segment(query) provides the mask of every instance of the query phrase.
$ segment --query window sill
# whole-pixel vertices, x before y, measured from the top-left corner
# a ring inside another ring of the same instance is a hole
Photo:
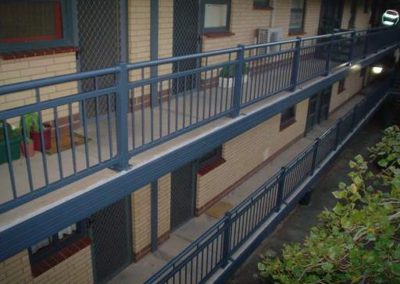
[[[343,93],[347,90],[345,89],[342,89],[338,90],[338,94],[337,92],[338,95]]]
[[[202,167],[198,170],[198,174],[201,176],[203,176],[215,169],[226,162],[226,160],[221,157],[222,158],[220,158],[209,164]]]
[[[32,57],[48,55],[60,54],[61,53],[75,52],[79,51],[77,47],[57,47],[53,48],[49,48],[32,50],[23,51],[11,52],[5,52],[0,54],[0,58],[4,60],[9,60],[25,58]]]
[[[289,31],[288,36],[303,36],[307,34],[306,32],[302,31]]]
[[[235,34],[231,32],[205,32],[204,31],[203,36],[210,38],[218,38],[234,36]]]
[[[271,11],[275,8],[271,7],[267,6],[268,7],[257,6],[253,6],[253,10],[260,10]]]
[[[47,258],[31,265],[32,276],[37,277],[42,274],[51,269],[65,260],[74,255],[78,252],[91,245],[91,240],[87,237],[79,240],[71,244],[66,246]]]
[[[297,122],[296,119],[291,119],[285,122],[281,123],[280,127],[280,131],[282,131],[288,128],[292,125],[296,123]]]

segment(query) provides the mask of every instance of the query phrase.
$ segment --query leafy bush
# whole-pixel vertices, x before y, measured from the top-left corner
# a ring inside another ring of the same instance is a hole
[[[229,66],[224,66],[220,72],[220,76],[224,78],[228,78],[235,77],[236,73],[236,65],[227,65]],[[244,75],[248,74],[249,70],[249,67],[246,65],[248,64],[243,64],[242,73],[242,75]]]
[[[398,161],[399,157],[398,144],[392,140],[396,131],[398,135],[398,129],[392,128],[385,131],[385,135],[381,142],[371,149],[372,158],[378,153],[380,158],[390,160],[387,164],[383,163],[383,172],[391,168],[390,174],[373,173],[362,156],[358,156],[349,164],[352,171],[349,175],[351,184],[339,183],[339,190],[333,193],[338,202],[332,210],[325,210],[320,216],[321,224],[313,229],[302,245],[296,243],[284,246],[281,258],[263,258],[258,267],[261,278],[276,283],[400,283],[400,184],[397,182],[400,178],[399,168],[394,160]],[[396,158],[387,159],[392,153]]]

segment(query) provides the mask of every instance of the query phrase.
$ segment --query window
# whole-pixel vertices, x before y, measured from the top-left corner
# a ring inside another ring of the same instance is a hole
[[[281,113],[280,130],[282,130],[286,128],[296,122],[296,110],[295,106],[292,106]]]
[[[72,22],[70,1],[60,0],[45,0],[41,1],[31,0],[4,0],[0,2],[0,51],[11,51],[72,45]]]
[[[198,168],[198,173],[202,176],[206,174],[224,163],[225,163],[225,159],[223,159],[222,154],[222,146],[221,146],[208,153],[201,158],[200,158],[198,162],[199,170]]]
[[[268,0],[253,0],[253,7],[256,8],[271,8],[270,5],[270,1]]]
[[[290,21],[289,26],[289,34],[296,34],[303,33],[304,31],[304,24],[305,4],[305,0],[292,0],[291,9]]]
[[[218,0],[214,1],[208,0],[203,1],[203,13],[204,17],[203,24],[203,32],[229,32],[230,14],[231,3],[230,0]]]
[[[345,91],[345,83],[346,79],[343,79],[339,81],[338,91],[338,95],[339,94]]]
[[[85,232],[84,228],[82,222],[74,224],[45,239],[41,241],[30,247],[29,249],[31,262],[34,263],[42,260],[50,256],[64,247],[78,240],[84,236]]]

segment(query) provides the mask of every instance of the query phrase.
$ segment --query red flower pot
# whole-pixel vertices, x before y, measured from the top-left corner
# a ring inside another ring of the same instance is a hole
[[[21,153],[26,157],[33,157],[35,153],[34,145],[35,144],[31,142],[26,144],[26,148],[24,142],[21,142],[20,147]]]
[[[44,124],[43,126],[43,130],[44,146],[45,150],[47,150],[51,148],[51,126],[47,124]],[[40,132],[32,131],[31,130],[30,136],[33,141],[34,146],[34,150],[38,151],[42,151],[41,139],[41,135]]]

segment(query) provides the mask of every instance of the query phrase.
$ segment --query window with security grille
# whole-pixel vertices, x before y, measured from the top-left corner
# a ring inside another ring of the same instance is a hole
[[[291,6],[291,10],[289,28],[289,33],[292,34],[296,34],[303,33],[304,31],[304,26],[305,6],[305,0],[292,0]]]
[[[345,87],[346,83],[346,79],[345,78],[339,81],[338,91],[338,95],[339,94],[345,91],[346,89],[346,85]]]
[[[38,1],[20,0],[0,0],[0,51],[11,51],[38,48],[72,45],[72,20],[70,8],[71,1],[59,0]]]
[[[286,128],[292,124],[296,122],[296,107],[294,106],[292,106],[281,113],[280,129],[282,130]]]
[[[220,0],[216,1],[205,0],[203,3],[203,16],[204,20],[203,25],[203,32],[229,32],[230,17],[231,5],[231,0]]]
[[[253,7],[256,8],[271,8],[270,4],[270,0],[253,0]]]
[[[85,233],[84,231],[84,227],[82,223],[78,223],[67,227],[55,234],[37,243],[29,248],[29,251],[31,263],[35,263],[44,259],[52,255],[66,246],[74,242],[83,237]]]

